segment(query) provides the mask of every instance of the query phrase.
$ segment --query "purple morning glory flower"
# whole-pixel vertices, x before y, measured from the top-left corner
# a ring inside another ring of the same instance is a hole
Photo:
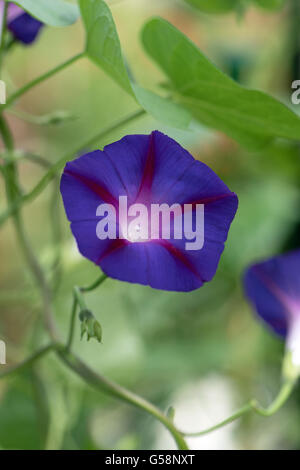
[[[300,365],[300,250],[299,250],[275,257],[254,265],[249,268],[245,275],[245,290],[247,295],[260,317],[280,336],[287,339],[287,349],[292,352],[294,362]]]
[[[124,281],[146,285],[159,289],[174,291],[190,291],[198,288],[214,277],[238,203],[237,198],[209,167],[195,159],[175,141],[156,130],[149,135],[130,135],[104,148],[84,155],[66,164],[61,181],[61,191],[67,216],[71,223],[71,228],[81,254],[98,265],[110,277]],[[167,210],[163,214],[154,215],[157,208]],[[199,227],[203,229],[202,240]],[[103,233],[104,224],[108,232]],[[126,200],[126,209],[122,204]]]
[[[8,9],[7,20],[7,29],[11,32],[15,39],[27,45],[33,43],[37,37],[41,29],[44,24],[30,15],[21,8],[14,4],[9,3]],[[0,1],[0,17],[2,23],[2,19],[4,7],[4,1]]]

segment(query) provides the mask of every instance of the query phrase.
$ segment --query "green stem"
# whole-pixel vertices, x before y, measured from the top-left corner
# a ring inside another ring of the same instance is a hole
[[[75,286],[73,290],[74,296],[81,310],[83,310],[87,309],[87,308],[83,295],[82,295],[80,287],[76,286]]]
[[[19,242],[22,249],[25,257],[41,293],[43,302],[43,308],[45,324],[46,328],[49,333],[51,338],[56,341],[59,336],[57,329],[54,318],[54,313],[52,309],[52,294],[50,290],[44,273],[33,251],[25,232],[23,222],[20,214],[18,213],[14,215],[14,223]]]
[[[56,175],[53,186],[52,195],[50,201],[50,215],[52,222],[52,240],[54,252],[54,259],[52,265],[52,289],[54,296],[60,286],[62,274],[62,248],[61,244],[62,238],[62,230],[60,218],[60,213],[57,208],[59,207],[60,201],[60,193],[59,188],[60,184],[60,180],[58,175]]]
[[[5,51],[6,53],[10,51],[14,45],[16,45],[18,42],[15,37],[11,35],[6,42],[6,46]]]
[[[117,398],[145,411],[157,419],[169,430],[178,446],[178,449],[183,450],[188,450],[188,447],[182,435],[168,418],[156,407],[144,399],[122,387],[119,385],[96,373],[92,370],[77,357],[66,350],[57,352],[66,365],[70,368],[86,382],[98,390],[99,390]]]
[[[290,396],[293,390],[295,385],[295,381],[287,381],[282,384],[281,389],[276,397],[269,407],[265,408],[261,407],[256,400],[252,400],[228,418],[217,424],[213,426],[202,431],[197,432],[189,433],[182,432],[182,435],[189,437],[196,437],[200,436],[205,435],[221,428],[231,423],[241,417],[253,411],[258,414],[262,416],[267,417],[271,416],[277,412],[286,402]]]
[[[53,245],[55,253],[54,259],[52,267],[53,275],[52,273],[53,283],[52,281],[53,286],[52,290],[54,294],[60,285],[61,275],[61,249],[60,245],[61,237],[61,231],[60,218],[57,212],[58,200],[60,196],[59,187],[59,183],[60,181],[58,175],[56,175],[53,186],[53,190],[52,195],[50,201],[50,208],[51,224],[53,241]],[[51,167],[51,163],[46,159],[42,156],[27,152],[22,152],[14,152],[13,158],[16,162],[20,160],[27,160],[42,167],[47,169]],[[2,168],[0,165],[0,169]]]
[[[22,111],[14,109],[7,109],[7,112],[12,115],[19,119],[31,124],[43,126],[47,125],[60,124],[76,119],[76,117],[63,111],[59,111],[42,115],[33,115],[29,113]]]
[[[5,45],[6,25],[7,21],[8,3],[6,2],[5,1],[4,6],[2,20],[2,26],[0,42],[0,78],[2,74],[2,66],[3,56],[5,49]],[[1,22],[1,18],[0,20]]]
[[[267,417],[271,416],[277,412],[286,402],[290,396],[294,388],[296,381],[287,381],[283,382],[282,386],[277,396],[274,400],[269,407],[265,408],[261,407],[256,401],[257,400],[252,400],[251,403],[252,409],[259,415]]]
[[[14,144],[12,135],[6,121],[2,115],[0,113],[0,129],[4,144],[7,151],[10,154],[13,152],[14,148]],[[12,155],[11,154],[9,159],[12,159]]]
[[[13,219],[15,230],[26,260],[34,278],[40,290],[42,296],[44,317],[46,327],[52,339],[57,341],[58,335],[54,319],[54,313],[52,309],[52,295],[47,283],[44,273],[27,238],[21,214],[17,209],[13,215]],[[7,152],[8,157],[4,168],[6,175],[5,180],[8,203],[10,204],[14,203],[15,199],[20,197],[20,189],[18,184],[17,175],[15,164],[13,157],[14,146],[12,134],[3,116],[0,116],[0,131],[2,135]]]
[[[9,206],[7,210],[0,215],[0,226],[13,214],[19,209],[19,207],[32,201],[45,189],[59,171],[64,167],[65,163],[81,151],[86,149],[91,146],[97,141],[103,138],[107,135],[119,129],[119,128],[128,124],[134,120],[146,114],[145,110],[139,110],[134,113],[129,115],[103,130],[89,139],[71,152],[59,159],[45,174],[36,186],[31,191]]]
[[[50,343],[50,344],[44,347],[43,347],[33,354],[30,357],[19,364],[18,365],[6,368],[3,372],[0,372],[0,379],[5,378],[9,376],[11,376],[26,369],[31,366],[37,361],[43,357],[51,351],[52,351],[58,348],[60,346],[56,343]]]
[[[197,437],[205,435],[217,430],[231,423],[246,414],[252,410],[252,406],[249,402],[249,404],[247,404],[236,412],[233,415],[219,423],[202,431],[188,433],[184,432],[181,434],[187,437]]]
[[[71,348],[73,343],[75,329],[76,321],[76,316],[78,301],[77,303],[77,299],[74,295],[73,299],[73,303],[71,315],[71,319],[69,333],[67,342],[66,346],[66,350],[69,351],[70,351]]]
[[[101,276],[93,283],[89,286],[80,288],[81,292],[90,292],[97,288],[98,287],[107,279],[107,275],[103,274],[101,274]]]
[[[19,159],[21,160],[23,159],[31,162],[45,169],[48,169],[50,166],[51,168],[51,162],[46,159],[47,158],[42,157],[42,156],[27,152],[23,152],[16,156],[17,160]]]
[[[9,107],[13,103],[19,98],[33,88],[41,83],[45,81],[66,68],[85,56],[85,53],[80,53],[59,65],[33,80],[10,96],[7,100],[6,104],[2,105],[0,109],[2,111]]]

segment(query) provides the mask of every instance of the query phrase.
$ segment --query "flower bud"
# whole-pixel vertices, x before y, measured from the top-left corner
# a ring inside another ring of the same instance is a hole
[[[173,406],[170,406],[167,411],[166,416],[167,416],[169,420],[173,422],[175,417],[175,410]]]
[[[98,343],[102,341],[102,329],[100,324],[95,318],[93,314],[90,310],[86,309],[81,311],[79,315],[79,318],[81,322],[81,340],[86,332],[88,342],[91,338],[93,338],[97,339]]]
[[[97,321],[95,321],[94,324],[94,333],[95,337],[98,341],[99,342],[101,343],[102,341],[102,328],[99,322]]]
[[[40,118],[40,124],[49,125],[59,125],[65,122],[67,122],[75,120],[76,118],[73,114],[67,111],[56,111],[51,114],[49,114]]]

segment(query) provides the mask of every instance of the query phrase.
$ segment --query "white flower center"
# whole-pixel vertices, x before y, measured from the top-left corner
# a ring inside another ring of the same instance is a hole
[[[287,349],[291,352],[291,356],[292,364],[295,366],[299,367],[300,365],[300,315],[298,314],[293,317],[293,318],[290,323],[289,327],[289,331],[287,339]]]
[[[131,226],[129,227],[127,235],[127,240],[134,243],[135,242],[142,242],[147,240],[143,239],[141,231],[141,224],[139,223],[133,226]]]

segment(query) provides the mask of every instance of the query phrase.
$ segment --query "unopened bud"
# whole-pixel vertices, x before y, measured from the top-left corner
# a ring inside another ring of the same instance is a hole
[[[94,326],[94,334],[96,339],[101,343],[102,341],[102,328],[99,322],[97,321],[95,321]]]
[[[81,322],[81,340],[86,332],[88,342],[91,338],[93,338],[97,339],[98,343],[102,341],[102,329],[100,324],[95,318],[92,312],[91,311],[86,309],[87,310],[82,310],[79,315],[79,318]]]
[[[59,125],[65,122],[72,121],[76,119],[74,115],[67,111],[57,111],[50,114],[40,117],[41,124],[48,125]]]
[[[169,420],[173,422],[175,417],[175,410],[173,406],[170,406],[167,411],[166,416],[167,416]]]

